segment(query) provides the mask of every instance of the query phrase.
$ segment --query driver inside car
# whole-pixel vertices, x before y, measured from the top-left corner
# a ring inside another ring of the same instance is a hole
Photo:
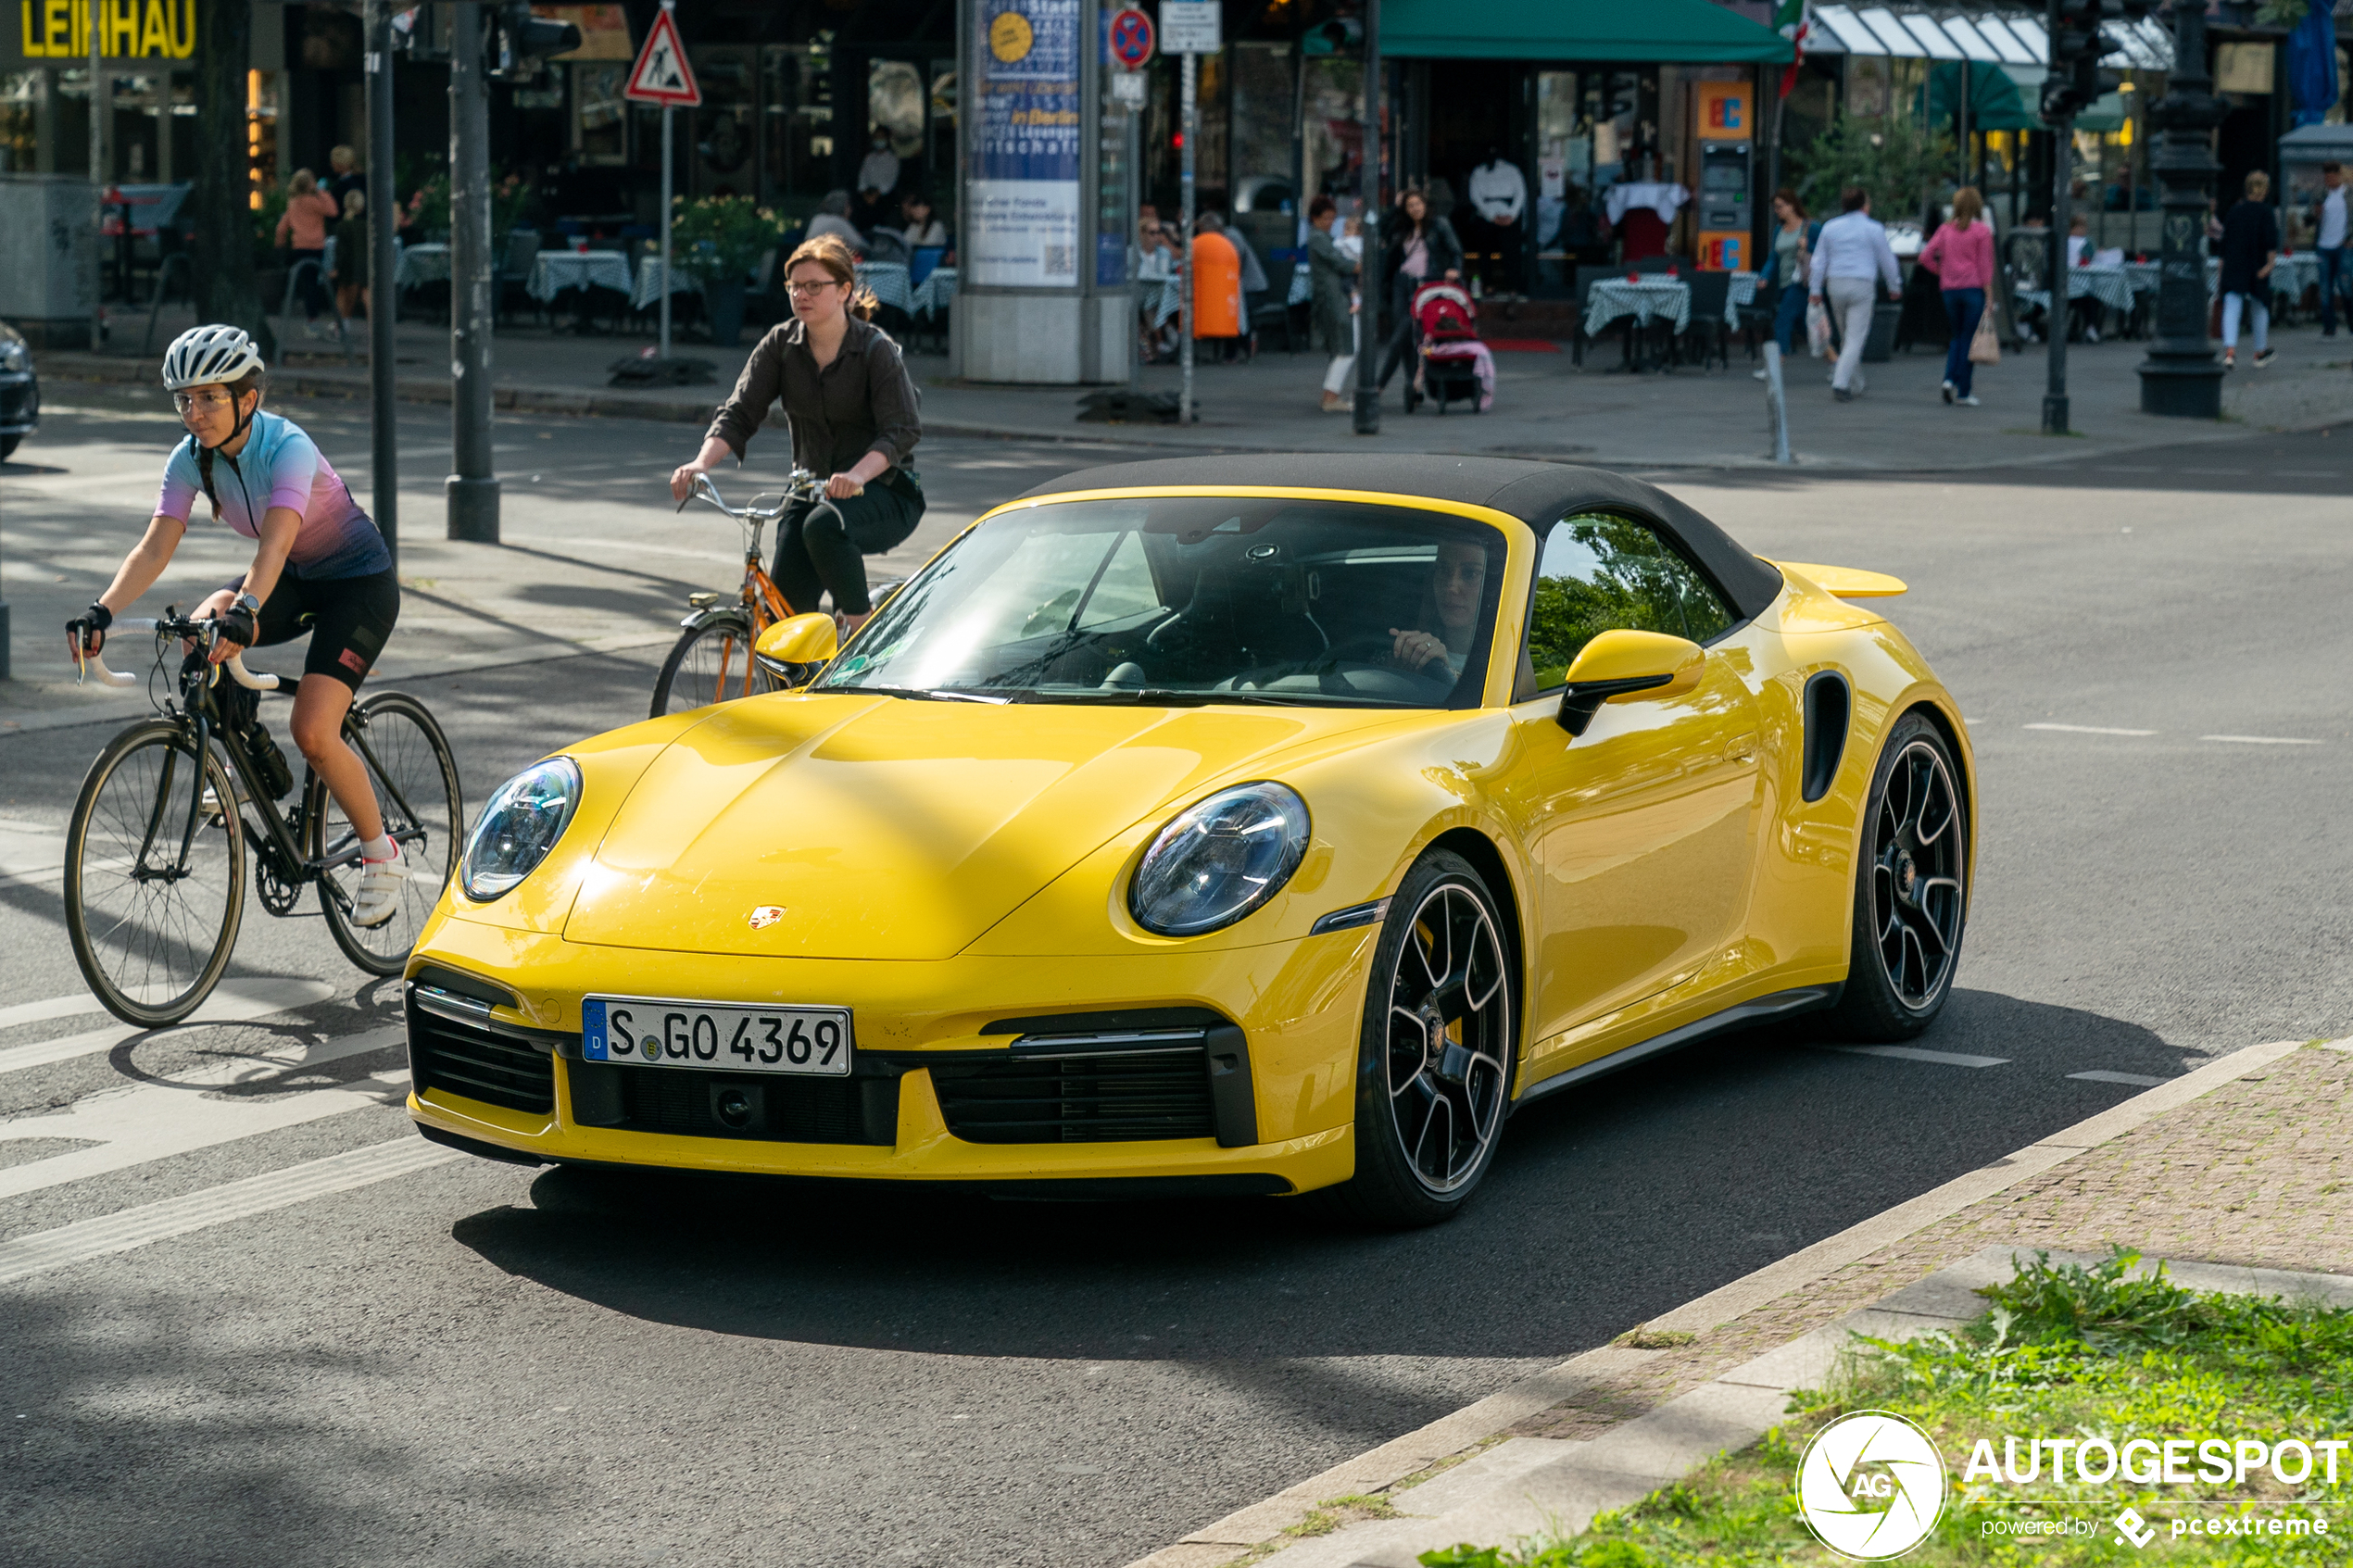
[[[1458,676],[1477,637],[1488,565],[1487,551],[1474,544],[1449,541],[1440,543],[1433,567],[1430,591],[1414,629],[1388,628],[1394,644],[1390,660],[1399,669],[1437,676],[1437,665]]]

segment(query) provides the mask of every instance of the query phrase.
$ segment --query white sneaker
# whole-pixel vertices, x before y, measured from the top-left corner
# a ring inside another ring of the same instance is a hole
[[[1765,381],[1768,379],[1768,374],[1766,370],[1760,369],[1753,372],[1753,380]]]
[[[2096,345],[2102,341],[2097,327],[2087,327],[2085,331],[2086,341],[2090,344]]]
[[[1960,406],[1974,408],[1980,406],[1980,399],[1972,394],[1959,395],[1955,401]]]
[[[400,907],[400,886],[412,875],[396,845],[395,858],[389,861],[363,860],[359,888],[352,914],[353,925],[370,929],[388,922]]]

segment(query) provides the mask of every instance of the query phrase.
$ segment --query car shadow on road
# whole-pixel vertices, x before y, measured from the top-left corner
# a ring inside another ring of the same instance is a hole
[[[2158,1077],[2180,1072],[2181,1052],[2130,1022],[1983,992],[1958,991],[1922,1048],[2009,1059],[2001,1068],[1978,1069],[1831,1050],[1802,1024],[1730,1037],[1534,1102],[1509,1123],[1497,1165],[1473,1207],[1452,1224],[1398,1235],[1352,1229],[1313,1200],[1091,1203],[1007,1201],[954,1190],[556,1169],[533,1181],[532,1206],[489,1210],[458,1222],[452,1236],[502,1270],[621,1313],[736,1336],[941,1354],[1225,1361],[1328,1357],[1563,1358],[2118,1102],[2139,1089],[2066,1077],[2090,1064]]]

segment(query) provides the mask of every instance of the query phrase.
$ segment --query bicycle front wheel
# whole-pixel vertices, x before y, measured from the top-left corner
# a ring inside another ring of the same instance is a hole
[[[246,872],[236,798],[220,757],[209,749],[199,759],[187,730],[161,721],[134,725],[108,744],[85,777],[69,828],[63,895],[71,946],[84,979],[107,1010],[126,1022],[149,1028],[175,1022],[195,1010],[217,985],[232,956],[241,921]]]
[[[365,928],[352,922],[362,869],[357,857],[320,872],[320,897],[330,933],[345,955],[363,972],[382,977],[399,975],[456,866],[465,822],[455,759],[436,721],[422,703],[408,694],[384,691],[355,706],[346,721],[345,739],[363,759],[385,824],[409,871],[397,908],[388,921]],[[359,842],[341,808],[313,771],[305,789],[306,854],[315,861],[342,855]]]
[[[733,616],[705,623],[686,632],[673,646],[657,679],[650,716],[658,718],[733,698],[777,690],[779,685],[752,658],[753,635],[749,620]]]

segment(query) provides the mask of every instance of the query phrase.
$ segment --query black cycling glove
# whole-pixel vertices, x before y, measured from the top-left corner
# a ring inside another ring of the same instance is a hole
[[[66,628],[69,641],[79,647],[85,657],[94,657],[102,651],[107,630],[110,627],[113,618],[111,610],[101,602],[94,601],[81,615],[68,621]]]
[[[252,646],[258,634],[256,617],[252,610],[238,605],[233,605],[218,611],[215,621],[220,637],[244,648]]]

